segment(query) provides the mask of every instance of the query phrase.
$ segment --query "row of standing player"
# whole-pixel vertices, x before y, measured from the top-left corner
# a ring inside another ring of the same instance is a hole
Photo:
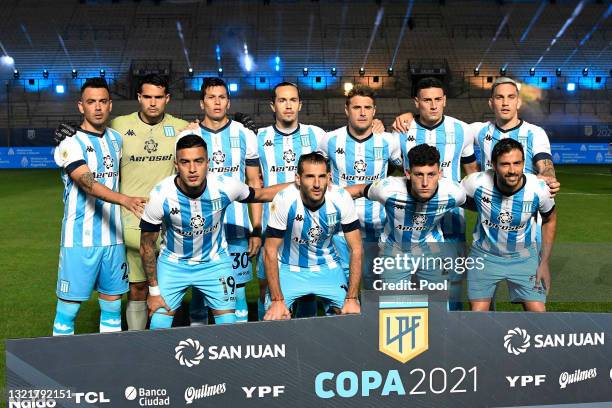
[[[301,105],[298,88],[291,84],[282,84],[275,88],[271,106],[276,116],[276,125],[261,130],[257,147],[247,142],[250,133],[237,123],[228,120],[226,114],[229,107],[229,97],[226,86],[221,80],[213,79],[203,85],[201,106],[206,116],[199,127],[199,133],[208,143],[211,168],[220,168],[216,172],[228,173],[256,187],[259,180],[257,154],[261,157],[264,185],[270,185],[284,181],[291,181],[295,172],[295,159],[307,151],[320,147],[323,132],[316,127],[298,124],[297,116]],[[453,119],[443,116],[444,97],[443,88],[434,82],[424,82],[419,90],[415,101],[421,115],[416,121],[416,135],[404,134],[404,143],[398,148],[389,134],[372,134],[371,127],[375,111],[374,96],[367,90],[355,91],[347,101],[348,127],[339,129],[325,137],[333,167],[334,183],[344,185],[360,181],[372,181],[386,175],[388,160],[398,164],[401,160],[396,150],[407,151],[409,142],[454,145],[448,162],[442,161],[442,168],[453,172],[454,178],[458,177],[458,154],[471,160],[470,155],[464,152],[470,146],[468,134],[457,134],[458,126],[447,125]],[[144,196],[159,179],[173,173],[172,154],[175,132],[187,124],[163,112],[169,100],[168,86],[159,78],[152,77],[142,83],[138,97],[142,108],[140,112],[115,119],[110,125],[119,131],[121,140],[113,140],[113,145],[122,142],[123,146],[121,193]],[[245,259],[256,253],[261,243],[258,232],[260,221],[257,208],[252,209],[254,233],[249,237],[248,215],[246,208],[235,205],[234,217],[244,222],[225,222],[229,242],[242,239],[242,247],[232,249],[234,256],[234,266],[242,267],[244,278],[249,279],[250,269]],[[131,275],[127,315],[129,328],[143,328],[146,323],[146,286],[142,272],[139,276]],[[371,204],[357,204],[366,239],[375,240],[384,221],[384,210],[373,211]],[[125,235],[131,274],[142,269],[137,252],[137,219],[124,212]],[[525,137],[527,157],[542,137],[529,130],[518,135],[519,140]],[[108,118],[95,107],[92,122],[97,121],[97,130],[103,130]],[[504,123],[497,123],[492,135],[488,134],[483,139],[489,141],[496,137],[495,133],[512,124],[511,120]],[[546,170],[549,157],[535,157],[536,168]],[[86,117],[83,128],[87,127],[87,98],[79,102],[79,107]],[[69,288],[59,274],[58,295],[62,300],[62,288]],[[500,113],[508,115],[508,98],[504,97]],[[246,301],[245,306],[238,314],[238,318],[246,318]],[[80,172],[70,172],[71,179],[79,180]],[[58,302],[58,316],[64,314],[61,307],[66,302]],[[102,316],[108,307],[102,303],[105,295],[101,297]],[[471,161],[465,160],[464,169],[468,172]],[[348,157],[353,171],[345,170]],[[397,120],[401,125],[407,119],[404,115]],[[94,183],[84,186],[90,193]],[[110,106],[110,98],[100,100]],[[439,129],[444,121],[443,138]],[[521,121],[516,128],[527,125]],[[445,155],[450,150],[442,148]],[[232,219],[230,210],[228,221]]]

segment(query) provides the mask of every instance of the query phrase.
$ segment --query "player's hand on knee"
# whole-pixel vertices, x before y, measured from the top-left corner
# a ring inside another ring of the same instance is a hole
[[[380,119],[375,118],[372,123],[372,133],[376,133],[377,134],[385,132],[385,127],[383,123]]]
[[[127,209],[140,219],[144,210],[144,208],[147,202],[147,198],[143,197],[137,197],[125,196],[124,202],[121,205]]]
[[[285,306],[284,300],[279,300],[277,301],[272,301],[270,307],[266,312],[264,316],[264,320],[290,320],[291,316],[289,309]]]
[[[341,310],[341,314],[356,314],[360,313],[360,305],[357,299],[345,299],[344,305],[343,306]]]
[[[248,255],[249,257],[253,257],[258,255],[262,245],[262,240],[260,236],[259,236],[254,235],[249,238],[248,243]]]
[[[54,131],[53,140],[58,146],[65,138],[74,136],[77,131],[77,126],[73,123],[61,123]]]
[[[392,126],[392,127],[394,131],[402,133],[407,132],[414,118],[413,114],[409,112],[402,114],[397,117],[396,118]]]
[[[158,310],[162,308],[166,310],[167,313],[171,312],[171,310],[161,295],[157,296],[153,296],[149,294],[147,297],[147,304],[149,311],[149,316],[151,316]]]
[[[549,263],[547,262],[542,262],[538,267],[536,274],[535,281],[535,289],[539,289],[543,286],[545,290],[547,295],[549,294],[551,283],[551,277]]]

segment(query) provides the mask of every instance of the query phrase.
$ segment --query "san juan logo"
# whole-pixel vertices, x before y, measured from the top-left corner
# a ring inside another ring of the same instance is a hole
[[[379,351],[400,362],[405,363],[428,350],[428,296],[409,296],[380,296],[379,301]]]

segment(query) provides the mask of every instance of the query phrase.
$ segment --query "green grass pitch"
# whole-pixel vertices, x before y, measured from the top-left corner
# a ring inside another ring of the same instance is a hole
[[[55,291],[62,212],[62,186],[58,170],[1,170],[0,175],[0,274],[2,293],[2,323],[0,327],[2,360],[0,371],[0,389],[4,387],[4,339],[50,335],[56,300]],[[562,184],[562,191],[557,197],[558,220],[557,239],[551,266],[553,283],[548,305],[550,311],[612,312],[612,169],[608,166],[558,166],[558,178]],[[76,333],[97,332],[99,313],[95,294],[93,299],[83,304],[76,323]],[[255,280],[248,287],[248,298],[254,311],[257,291]],[[520,310],[519,306],[503,303],[497,306],[499,310]],[[473,227],[475,216],[468,214],[468,232]]]

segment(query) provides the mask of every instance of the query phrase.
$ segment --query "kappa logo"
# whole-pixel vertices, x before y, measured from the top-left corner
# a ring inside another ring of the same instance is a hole
[[[135,136],[135,134],[134,130],[130,129],[128,129],[125,134],[127,136]]]
[[[509,354],[519,355],[525,353],[530,346],[530,342],[531,338],[527,331],[518,327],[514,328],[515,329],[510,329],[504,337],[504,346]]]
[[[380,296],[379,301],[379,351],[401,362],[405,363],[428,350],[428,296]]]
[[[482,202],[484,203],[491,204],[492,201],[491,200],[488,196],[483,196],[481,199]]]
[[[179,343],[175,348],[175,358],[181,366],[192,367],[199,364],[204,357],[204,348],[199,341],[190,338],[180,341]]]
[[[294,219],[296,221],[304,221],[304,218],[302,214],[297,214]]]
[[[427,217],[425,214],[415,214],[413,217],[413,224],[420,225],[425,224]]]
[[[86,151],[90,153],[94,153],[95,151],[93,147],[91,146],[87,146]]]
[[[114,164],[114,160],[113,159],[110,155],[106,155],[103,160],[103,163],[107,170],[112,168]]]
[[[153,139],[150,139],[146,141],[145,142],[144,148],[149,154],[157,151],[158,147],[158,143]]]
[[[221,150],[214,152],[212,156],[212,160],[217,164],[219,165],[224,163],[226,158],[226,156]]]
[[[174,207],[170,210],[170,214],[172,215],[176,215],[180,213],[180,212],[179,208]]]
[[[294,162],[296,158],[296,154],[290,149],[290,150],[284,152],[283,155],[283,159],[287,164],[292,163]]]
[[[497,218],[498,218],[499,222],[504,223],[511,223],[513,219],[513,218],[512,214],[508,211],[502,211],[500,213]]]
[[[410,142],[414,142],[416,139],[414,135],[410,135],[407,137],[407,141]]]
[[[319,226],[315,226],[315,227],[310,228],[307,234],[310,238],[315,240],[319,238],[321,235],[323,231],[322,230]]]
[[[345,154],[345,150],[342,148],[337,148],[335,152],[336,154],[343,155]]]
[[[202,228],[204,225],[205,219],[199,214],[191,218],[190,222],[190,226],[194,228]]]
[[[493,139],[492,135],[488,133],[486,134],[484,139],[487,141],[492,141]]]
[[[366,171],[367,169],[367,164],[364,160],[360,159],[360,160],[355,161],[354,166],[353,165],[354,170],[358,172],[358,173],[362,173]]]
[[[274,143],[270,140],[266,140],[263,144],[263,146],[268,147],[273,147],[274,145]]]

